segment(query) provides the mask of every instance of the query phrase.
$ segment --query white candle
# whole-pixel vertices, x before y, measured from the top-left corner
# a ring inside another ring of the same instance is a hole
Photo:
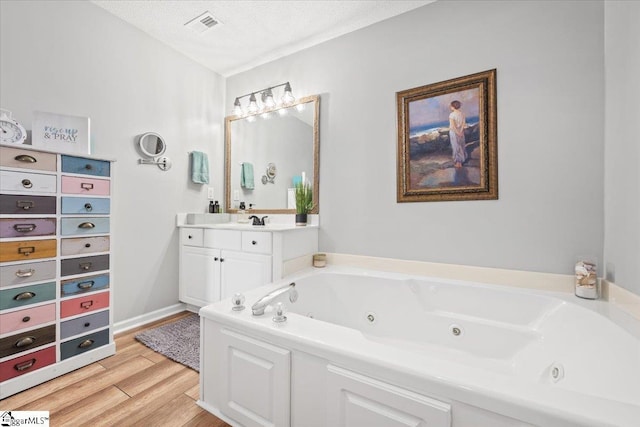
[[[303,170],[302,175],[302,184],[304,185],[306,181],[305,180],[305,173]]]

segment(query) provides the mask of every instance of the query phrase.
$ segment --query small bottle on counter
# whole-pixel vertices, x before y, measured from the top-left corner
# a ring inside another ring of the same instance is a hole
[[[215,201],[213,209],[213,213],[220,213],[220,206],[218,202],[219,201]]]
[[[212,201],[209,202],[208,212],[210,213],[214,213],[215,205],[214,207],[214,202]]]

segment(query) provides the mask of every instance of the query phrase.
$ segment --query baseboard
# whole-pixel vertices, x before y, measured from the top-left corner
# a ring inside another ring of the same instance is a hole
[[[187,305],[183,303],[180,303],[173,305],[138,316],[122,321],[114,323],[113,328],[114,334],[116,334],[130,330],[164,318],[184,311],[187,309]]]

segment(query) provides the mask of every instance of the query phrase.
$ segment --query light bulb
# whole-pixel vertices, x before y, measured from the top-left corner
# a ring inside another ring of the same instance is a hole
[[[256,100],[255,94],[252,93],[250,97],[250,101],[248,107],[248,111],[253,114],[259,111],[259,107]]]
[[[275,107],[276,103],[273,97],[273,95],[271,89],[268,89],[262,93],[262,100],[265,106],[265,107],[270,109],[274,107]]]
[[[293,96],[290,84],[287,82],[285,86],[284,93],[282,100],[282,103],[285,105],[291,104],[295,101],[295,97]]]
[[[240,103],[239,98],[236,98],[234,104],[234,109],[233,111],[234,115],[239,116],[243,115],[244,112],[243,111]]]

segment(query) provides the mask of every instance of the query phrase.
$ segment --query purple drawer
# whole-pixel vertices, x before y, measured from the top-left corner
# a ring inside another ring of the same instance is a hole
[[[40,214],[56,214],[56,196],[35,196],[27,194],[19,195],[0,194],[0,214]]]
[[[11,218],[9,219],[0,219],[0,238],[26,237],[31,236],[41,236],[56,235],[56,218],[23,218],[19,219]]]

